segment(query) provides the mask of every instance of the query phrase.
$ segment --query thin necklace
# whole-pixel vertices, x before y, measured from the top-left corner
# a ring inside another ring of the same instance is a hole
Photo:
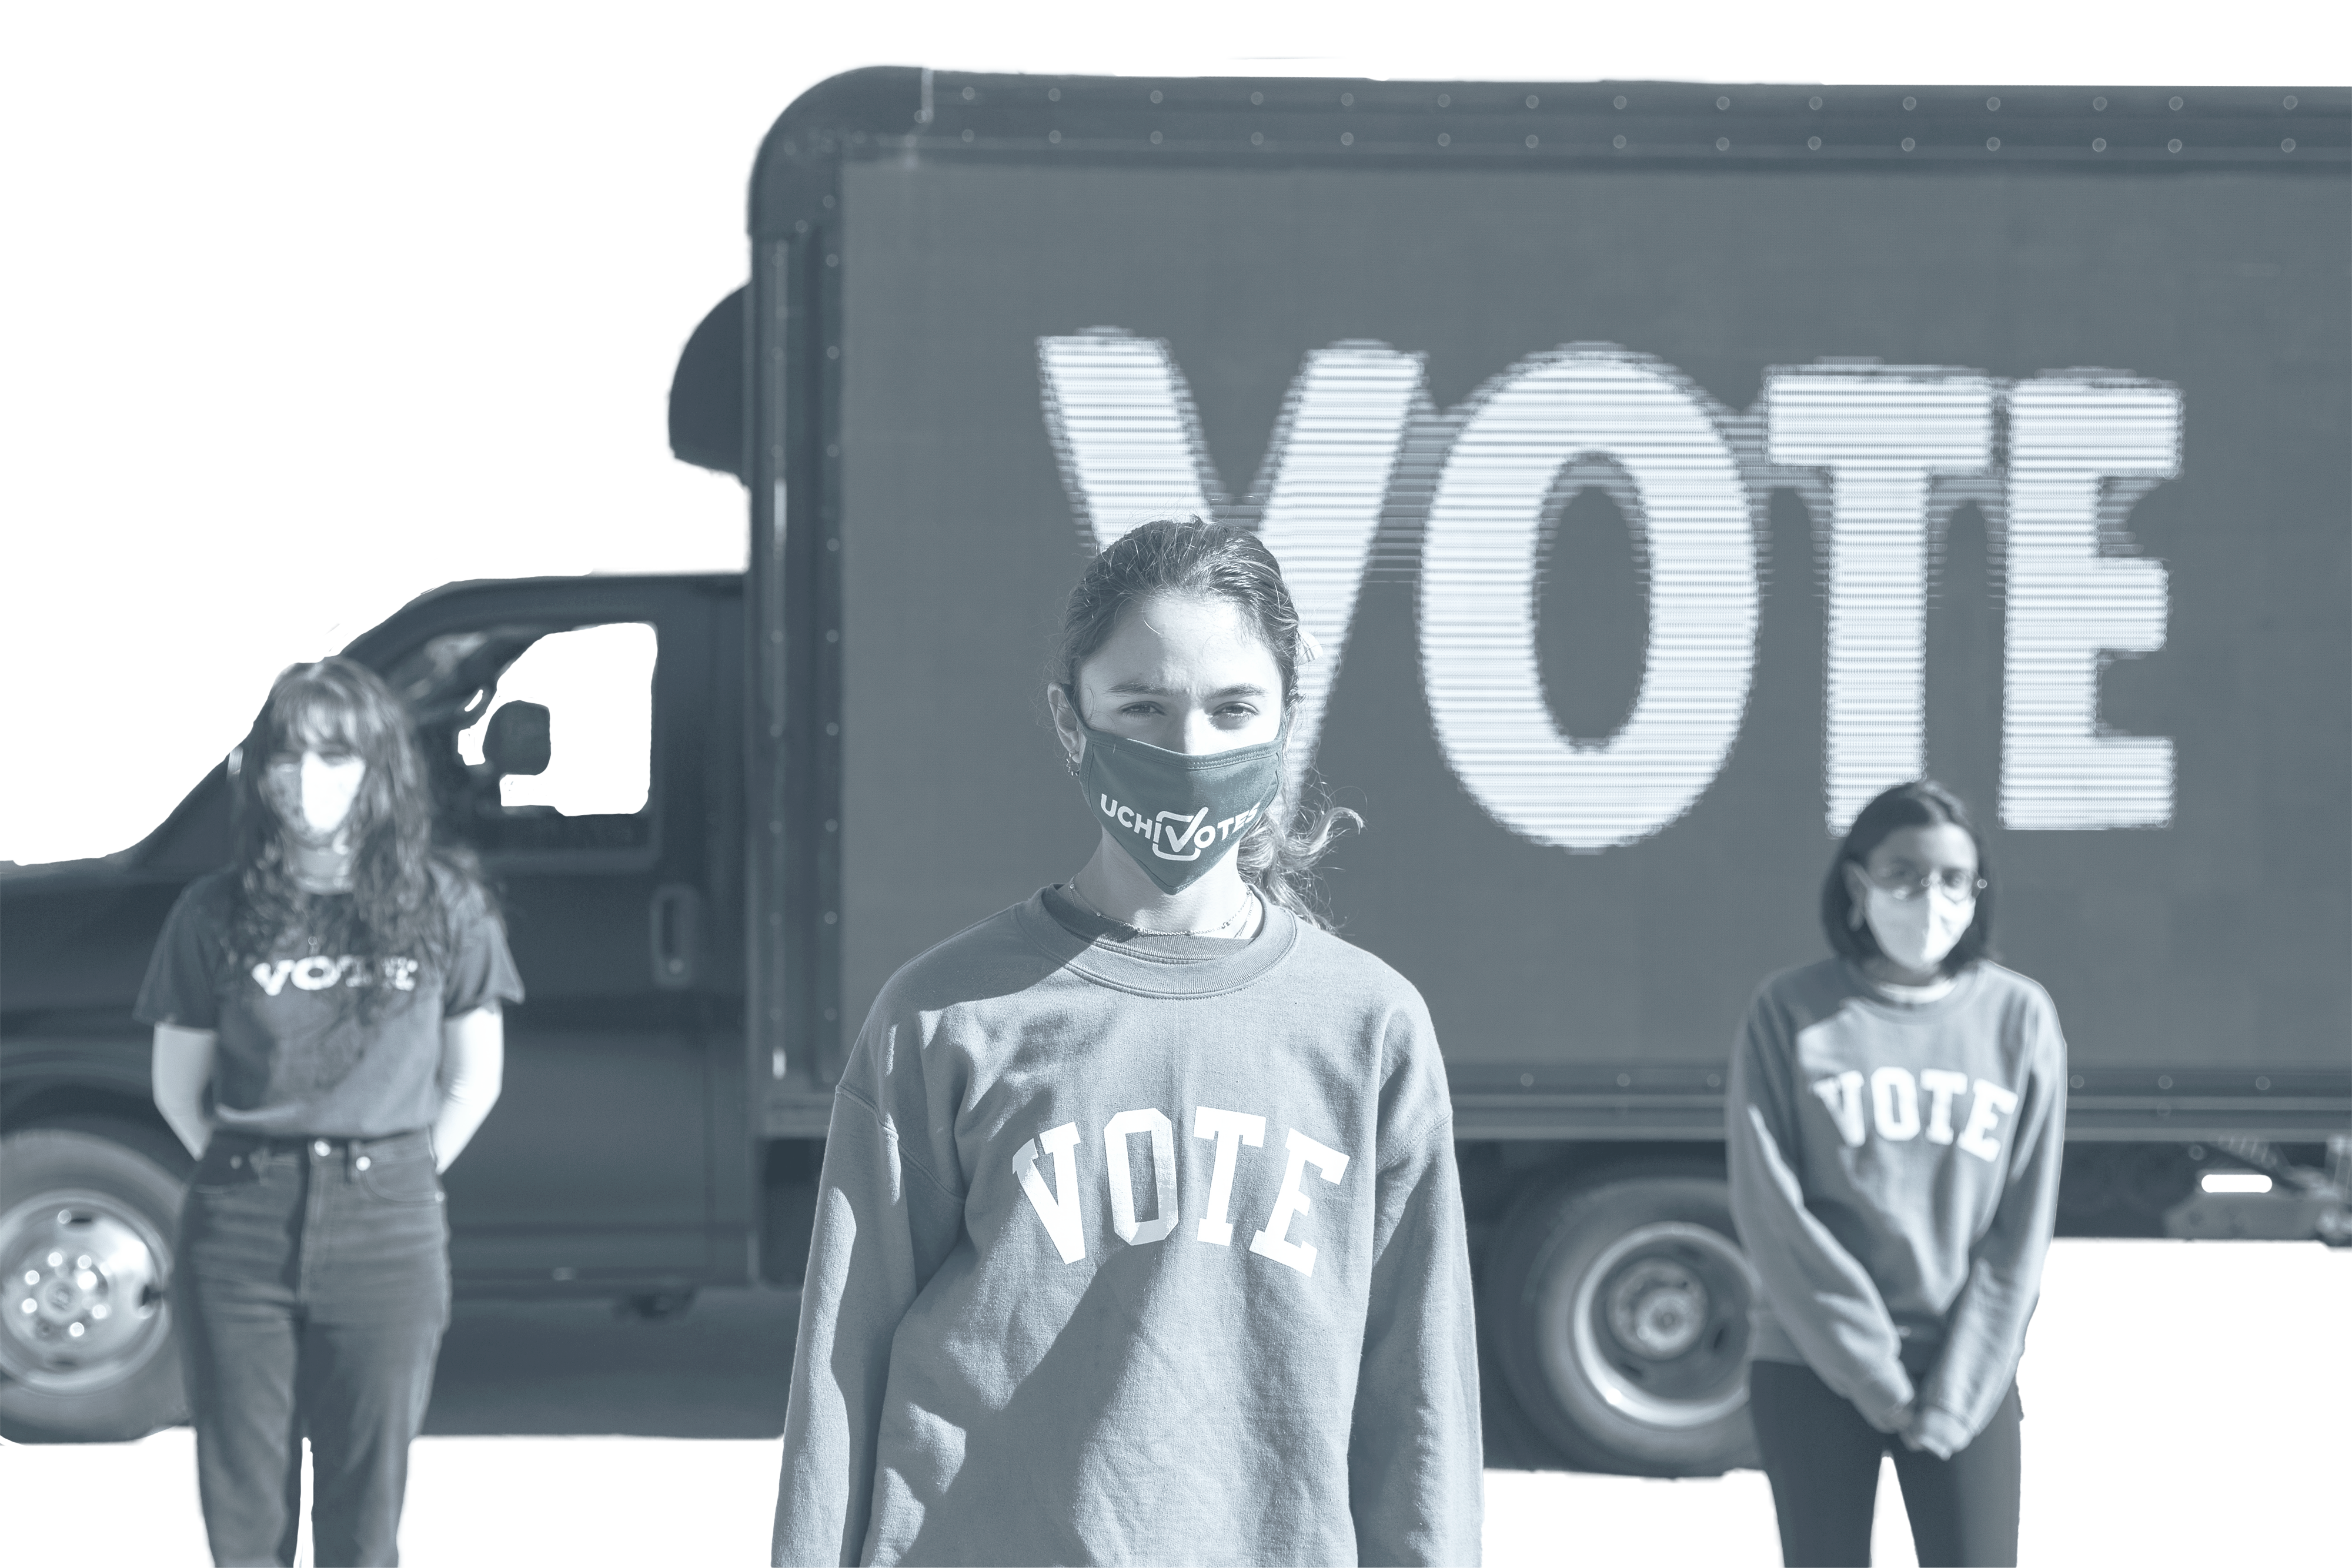
[[[1245,888],[1244,899],[1235,913],[1225,920],[1210,927],[1187,930],[1175,933],[1144,933],[1151,935],[1173,934],[1192,937],[1213,937],[1225,936],[1244,925],[1259,904],[1255,893]],[[1129,924],[1114,920],[1093,904],[1078,888],[1075,878],[1064,886],[1087,910],[1100,918],[1117,924]]]

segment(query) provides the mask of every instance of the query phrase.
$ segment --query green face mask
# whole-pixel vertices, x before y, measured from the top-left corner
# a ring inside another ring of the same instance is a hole
[[[1081,784],[1098,821],[1164,892],[1175,893],[1195,881],[1234,848],[1280,791],[1288,716],[1275,741],[1209,754],[1180,753],[1099,732],[1078,720],[1086,743],[1080,768]]]

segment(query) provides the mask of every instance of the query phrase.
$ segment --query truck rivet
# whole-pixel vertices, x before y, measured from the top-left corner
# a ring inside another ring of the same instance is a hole
[[[1450,134],[1441,132],[1437,139],[1438,145],[1445,147],[1450,145]]]
[[[1353,92],[1343,92],[1339,101],[1343,107],[1352,107],[1354,103]]]
[[[1813,110],[1819,110],[1822,106],[1822,100],[1818,95],[1809,99],[1808,107]]]
[[[1538,147],[1539,139],[1534,135],[1529,135],[1525,140],[1525,144],[1530,151]]]
[[[1048,131],[1048,141],[1052,144],[1058,144],[1061,139],[1061,133],[1056,130]]]
[[[1998,110],[2000,106],[2000,100],[1998,96],[1988,98],[1985,105],[1989,110]]]
[[[1914,151],[1916,147],[1916,142],[1914,139],[1907,137],[1902,140],[1901,146],[1902,150],[1906,152]]]
[[[2103,111],[2107,106],[2107,100],[2103,97],[2095,97],[2092,101],[2092,106],[2095,111]]]
[[[1159,89],[1152,89],[1150,94],[1150,101],[1154,104],[1160,104],[1162,100],[1162,92]]]
[[[1059,88],[1050,88],[1047,94],[1049,101],[1058,102],[1061,95]]]
[[[1916,100],[1915,97],[1906,96],[1902,101],[1902,108],[1907,111],[1916,109]]]
[[[1612,138],[1612,144],[1615,149],[1622,150],[1627,144],[1627,138],[1621,133]]]
[[[1999,137],[1992,137],[1988,139],[1986,145],[1988,151],[1998,151],[2001,145]]]
[[[1525,100],[1525,105],[1529,110],[1534,110],[1538,108],[1540,100],[1537,95],[1528,95]]]
[[[975,90],[972,87],[967,86],[961,89],[961,97],[964,101],[969,102],[974,101],[976,95]]]
[[[1716,106],[1719,110],[1727,110],[1731,101],[1727,96],[1719,96],[1716,101]]]
[[[2173,110],[2177,111],[2184,108],[2184,100],[2181,97],[2174,96],[2168,101],[2168,107]]]
[[[2283,139],[2281,145],[2281,151],[2292,153],[2297,145],[2293,138]]]
[[[1342,132],[1339,139],[1342,145],[1347,146],[1352,145],[1353,137],[1351,132]]]
[[[2095,152],[2104,152],[2106,149],[2107,143],[2104,138],[2096,138],[2092,143],[2092,148]]]
[[[1731,141],[1727,138],[1718,137],[1716,141],[1716,147],[1718,152],[1727,152]]]
[[[2172,139],[2168,143],[2168,149],[2169,152],[2178,154],[2182,149],[2183,143],[2179,139]]]
[[[1821,137],[1812,136],[1808,139],[1808,149],[1813,151],[1819,151],[1822,144]]]
[[[1250,138],[1252,145],[1256,146],[1263,145],[1264,140],[1264,133],[1253,131]]]
[[[2282,99],[2282,107],[2290,110],[2295,109],[2298,105],[2299,99],[2295,95],[2290,94]]]
[[[1250,101],[1253,106],[1262,106],[1264,102],[1264,95],[1262,91],[1253,91],[1250,95]]]

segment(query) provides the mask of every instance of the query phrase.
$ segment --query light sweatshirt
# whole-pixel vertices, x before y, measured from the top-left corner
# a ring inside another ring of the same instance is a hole
[[[1752,1316],[1755,1359],[1805,1364],[1882,1430],[1893,1431],[1915,1400],[1911,1440],[1943,1458],[1967,1446],[1989,1421],[2014,1380],[2053,1226],[2063,1144],[2065,1047],[2049,995],[2030,978],[1987,961],[1964,970],[1946,995],[1918,1004],[1891,1000],[1846,960],[1834,959],[1771,976],[1752,1000],[1733,1059],[1726,1112],[1731,1203],[1736,1226],[1762,1286]]]
[[[1481,1456],[1473,1310],[1445,1077],[1425,1008],[1414,988],[1374,957],[1273,907],[1250,941],[1142,936],[1088,915],[1050,889],[954,936],[898,970],[877,999],[835,1092],[793,1371],[773,1547],[775,1563],[1475,1563],[1479,1552]]]

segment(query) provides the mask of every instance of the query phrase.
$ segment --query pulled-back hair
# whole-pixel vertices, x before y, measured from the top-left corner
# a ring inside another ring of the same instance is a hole
[[[1979,881],[1972,922],[1939,966],[1944,974],[1954,977],[1979,960],[1993,958],[1992,932],[1996,886],[1982,837],[1958,797],[1932,779],[1923,779],[1886,789],[1859,811],[1830,867],[1821,892],[1821,917],[1824,932],[1834,951],[1858,962],[1882,954],[1866,920],[1857,924],[1844,867],[1848,862],[1865,867],[1870,855],[1891,833],[1906,828],[1953,825],[1968,834],[1976,849]]]
[[[1141,600],[1160,596],[1225,601],[1241,611],[1280,669],[1286,720],[1294,713],[1298,695],[1297,667],[1304,659],[1314,656],[1276,558],[1253,532],[1187,514],[1165,516],[1142,523],[1097,554],[1070,594],[1048,676],[1078,708],[1078,667],[1109,639],[1122,612]],[[1238,868],[1261,896],[1314,925],[1326,926],[1313,870],[1342,827],[1362,825],[1359,813],[1323,802],[1287,801],[1286,785],[1234,851]]]
[[[479,880],[470,856],[434,847],[430,790],[407,710],[378,675],[350,659],[332,658],[290,666],[277,678],[240,750],[233,775],[236,884],[229,941],[238,967],[261,960],[289,935],[307,929],[330,953],[416,958],[429,968],[446,968],[453,945],[449,899]],[[286,824],[265,783],[273,756],[337,746],[365,763],[365,773],[349,816],[352,884],[349,899],[314,897],[294,883],[285,849]],[[388,987],[348,988],[362,1020],[379,1016],[395,998]]]

